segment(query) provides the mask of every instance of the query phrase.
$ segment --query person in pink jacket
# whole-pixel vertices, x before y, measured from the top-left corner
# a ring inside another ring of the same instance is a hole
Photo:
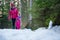
[[[18,10],[15,6],[15,5],[11,3],[11,7],[9,11],[9,18],[8,16],[9,20],[11,17],[12,21],[12,25],[13,27],[11,28],[15,29],[16,28],[15,25],[16,18],[18,17]]]

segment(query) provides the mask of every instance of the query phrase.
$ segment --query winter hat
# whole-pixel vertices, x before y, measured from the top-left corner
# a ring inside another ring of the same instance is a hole
[[[13,6],[15,6],[14,3],[10,3],[11,8]]]

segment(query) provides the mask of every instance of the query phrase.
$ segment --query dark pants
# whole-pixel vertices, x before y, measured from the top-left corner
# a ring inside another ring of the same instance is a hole
[[[12,18],[12,23],[13,27],[11,28],[15,29],[16,28],[15,25],[15,21],[17,20]]]

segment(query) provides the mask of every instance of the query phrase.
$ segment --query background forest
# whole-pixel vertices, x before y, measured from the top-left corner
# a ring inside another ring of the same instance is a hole
[[[21,28],[30,28],[34,30],[40,27],[46,27],[47,28],[50,20],[54,21],[53,22],[53,26],[56,25],[60,25],[60,0],[20,0],[16,1],[18,0],[13,0],[15,3],[17,2],[18,3],[14,5],[17,5],[17,7],[19,10],[19,11],[21,14],[22,25]],[[4,0],[0,0],[0,14],[1,12],[0,17],[1,15],[0,20],[0,28],[11,28],[12,27],[11,22],[12,21],[8,21],[8,18],[7,20],[8,16],[8,12],[10,8],[10,4],[9,6],[10,2],[12,2],[12,0]],[[32,14],[31,15],[31,16],[28,15]],[[31,20],[28,19],[32,18],[31,19]]]

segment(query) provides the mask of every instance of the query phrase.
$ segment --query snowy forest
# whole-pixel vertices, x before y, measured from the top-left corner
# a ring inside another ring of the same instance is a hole
[[[0,40],[60,40],[60,0],[0,0]]]

